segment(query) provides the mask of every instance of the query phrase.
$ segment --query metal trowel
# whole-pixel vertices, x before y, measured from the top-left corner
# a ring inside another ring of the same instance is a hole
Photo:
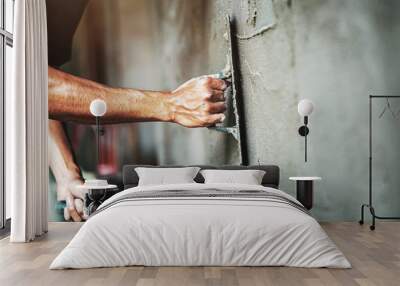
[[[227,89],[225,94],[228,106],[227,115],[227,123],[223,123],[209,128],[209,129],[229,134],[233,136],[238,143],[239,155],[241,159],[241,165],[248,165],[248,158],[246,137],[243,107],[241,85],[238,47],[235,35],[236,35],[236,30],[235,21],[226,14],[226,27],[227,31],[225,37],[228,42],[227,65],[220,73],[213,75],[216,77],[231,82],[231,86]]]

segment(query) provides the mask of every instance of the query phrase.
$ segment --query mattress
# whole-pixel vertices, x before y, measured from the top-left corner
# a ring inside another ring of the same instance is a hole
[[[262,186],[229,184],[194,184],[187,184],[147,186],[130,188],[112,197],[103,203],[81,228],[72,240],[50,265],[50,269],[109,267],[137,265],[152,266],[277,266],[351,268],[350,264],[343,254],[330,239],[318,223],[299,202],[289,195],[279,190]]]

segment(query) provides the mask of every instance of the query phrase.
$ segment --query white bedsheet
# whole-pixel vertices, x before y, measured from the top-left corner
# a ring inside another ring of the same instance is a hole
[[[112,206],[89,219],[72,240],[51,264],[50,269],[104,267],[135,265],[156,266],[203,266],[207,265],[222,266],[283,266],[349,268],[350,264],[341,252],[330,239],[314,218],[289,205],[257,199],[207,198],[186,198],[182,200],[174,198],[170,199],[155,199],[135,201],[125,201]],[[254,185],[202,184],[178,184],[180,185],[148,186],[132,188],[119,193],[103,203],[101,207],[131,192],[151,190],[201,190],[205,188],[215,188],[223,190],[264,190],[285,196],[295,201],[295,199],[279,190]]]

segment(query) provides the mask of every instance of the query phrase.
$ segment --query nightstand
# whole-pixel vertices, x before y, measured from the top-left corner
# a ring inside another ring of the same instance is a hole
[[[296,196],[297,200],[303,204],[305,208],[309,209],[308,210],[312,209],[313,205],[313,189],[314,181],[321,180],[321,177],[290,177],[289,179],[293,181],[296,181]]]

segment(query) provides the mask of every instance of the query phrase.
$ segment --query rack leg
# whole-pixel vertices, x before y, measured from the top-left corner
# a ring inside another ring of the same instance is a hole
[[[378,217],[376,216],[374,207],[371,207],[373,206],[367,204],[363,204],[361,207],[361,218],[359,222],[360,225],[363,225],[364,223],[364,209],[365,207],[369,208],[372,218],[372,224],[370,226],[370,230],[375,230],[375,226],[376,218],[389,219],[391,218],[386,218]]]
[[[372,225],[370,226],[370,230],[375,230],[375,221],[376,217],[374,208],[371,206],[369,206],[372,217]]]
[[[365,207],[369,208],[371,216],[372,216],[372,223],[370,226],[370,230],[375,230],[376,220],[376,219],[385,220],[395,220],[400,221],[400,217],[393,216],[393,217],[384,216],[380,216],[376,214],[375,209],[372,205],[368,204],[363,204],[361,207],[361,218],[359,222],[359,223],[361,226],[364,222],[364,211]]]

